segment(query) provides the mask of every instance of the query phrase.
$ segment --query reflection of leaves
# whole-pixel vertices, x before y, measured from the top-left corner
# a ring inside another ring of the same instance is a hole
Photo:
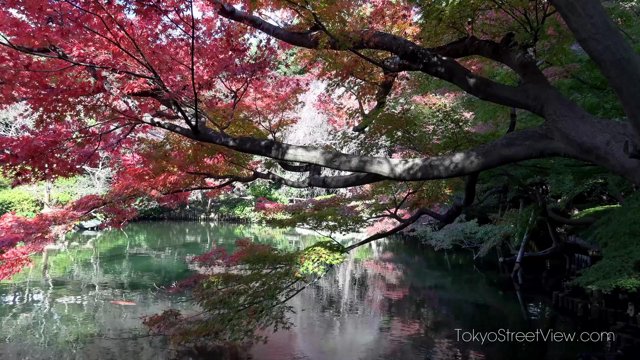
[[[297,273],[298,252],[282,252],[268,245],[258,244],[245,240],[238,240],[236,252],[229,255],[222,249],[218,248],[194,259],[201,267],[200,271],[208,275],[195,284],[192,294],[194,299],[204,311],[202,315],[183,319],[181,314],[174,312],[162,314],[145,319],[145,323],[154,331],[171,335],[174,342],[185,343],[198,339],[202,340],[237,341],[255,341],[264,339],[256,331],[260,329],[273,328],[287,328],[291,325],[286,315],[291,309],[285,302],[300,290],[302,285]]]
[[[286,302],[300,292],[308,284],[324,274],[329,267],[341,263],[344,259],[344,247],[336,242],[322,241],[303,250],[290,252],[279,250],[269,245],[254,243],[246,239],[237,241],[235,253],[227,254],[223,248],[215,248],[210,252],[194,258],[199,271],[207,276],[199,276],[194,283],[192,294],[194,299],[203,310],[202,314],[190,317],[174,312],[160,314],[146,319],[145,323],[155,332],[171,335],[173,340],[178,343],[188,343],[194,341],[233,342],[266,340],[257,330],[289,328],[291,323],[287,315],[292,309]]]
[[[220,308],[231,311],[231,303],[235,301],[236,311],[243,305],[248,307],[241,311],[225,326],[233,328],[238,337],[250,338],[255,329],[250,326],[271,324],[280,327],[288,326],[288,308],[283,301],[312,280],[298,276],[300,249],[312,243],[319,237],[298,234],[290,230],[258,226],[247,226],[177,222],[130,223],[125,229],[104,231],[95,239],[79,233],[68,234],[69,249],[62,251],[49,251],[48,256],[48,273],[64,293],[73,297],[88,284],[100,284],[101,291],[116,288],[134,289],[133,294],[140,294],[139,289],[149,289],[183,279],[189,272],[183,258],[190,255],[200,254],[214,244],[231,251],[235,239],[250,237],[252,241],[270,244],[262,247],[257,244],[252,250],[266,249],[266,251],[245,252],[241,262],[246,273],[232,273],[240,268],[228,267],[228,272],[215,277],[202,275],[211,283],[201,294],[202,301],[220,299]],[[81,346],[84,340],[95,337],[106,327],[96,318],[109,311],[110,306],[101,306],[102,302],[88,304],[79,315],[80,306],[69,306],[69,311],[65,313],[66,303],[56,301],[46,306],[51,312],[44,312],[45,307],[29,308],[24,307],[6,320],[0,332],[29,343],[59,344],[66,349],[72,346]],[[187,324],[194,325],[192,330],[213,334],[219,327],[208,328],[207,319],[214,321],[221,318],[211,315],[190,318],[188,312],[163,314],[168,323],[172,317],[181,316],[184,321],[170,323],[173,333],[164,328],[151,328],[157,331],[178,335]],[[26,268],[10,281],[18,287],[31,286],[30,293],[34,293],[33,284],[42,278],[42,254],[34,257],[34,269]],[[42,333],[25,330],[32,328],[34,323],[46,323],[47,327]],[[233,293],[215,289],[226,285],[235,285]],[[6,316],[13,307],[0,308],[0,315]],[[134,296],[125,297],[142,304],[141,299]],[[223,338],[224,331],[217,331],[218,338]],[[0,296],[9,287],[2,286]],[[184,340],[192,339],[184,332]],[[129,318],[135,323],[138,317]],[[56,321],[48,321],[54,315]],[[248,277],[236,276],[252,274]],[[154,306],[159,298],[154,298]]]

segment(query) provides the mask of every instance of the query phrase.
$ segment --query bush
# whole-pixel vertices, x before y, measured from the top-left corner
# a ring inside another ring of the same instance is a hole
[[[4,190],[5,189],[10,188],[11,184],[11,182],[9,179],[5,178],[0,175],[0,190]]]
[[[30,193],[22,189],[5,189],[0,191],[0,214],[11,212],[14,212],[19,215],[32,217],[41,210],[41,205],[37,199]]]
[[[52,194],[52,201],[56,204],[64,206],[71,202],[75,197],[72,193],[68,192],[56,192]]]
[[[235,217],[235,218],[246,219],[250,221],[255,222],[259,220],[261,215],[259,212],[255,211],[255,202],[252,200],[243,199],[239,198],[227,198],[221,200],[217,209],[213,210],[217,213]]]
[[[478,225],[477,220],[465,221],[463,216],[456,222],[449,224],[436,232],[430,228],[421,229],[416,232],[416,236],[423,242],[431,246],[436,250],[449,249],[456,247],[471,249],[476,256],[482,257],[488,254],[491,249],[513,236],[513,227],[509,225],[496,225],[492,224]]]
[[[591,238],[599,244],[602,248],[603,259],[586,270],[581,276],[576,279],[575,283],[580,286],[598,289],[608,292],[617,289],[632,291],[640,289],[640,248],[637,243],[640,238],[640,228],[637,224],[640,213],[640,192],[626,199],[622,207],[610,208],[607,213],[590,228]]]
[[[248,189],[250,195],[254,198],[265,198],[271,201],[283,203],[286,203],[286,199],[284,197],[277,193],[278,188],[274,184],[263,182],[255,182],[250,185]]]

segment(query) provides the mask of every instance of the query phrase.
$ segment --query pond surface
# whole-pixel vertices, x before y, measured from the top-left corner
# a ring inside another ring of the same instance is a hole
[[[581,353],[602,349],[605,343],[590,344],[559,342],[520,343],[516,342],[484,344],[458,341],[455,329],[482,331],[531,331],[537,329],[571,332],[579,330],[570,320],[554,313],[545,301],[534,297],[518,297],[515,292],[499,289],[497,274],[477,271],[467,254],[436,253],[399,240],[387,240],[359,249],[343,264],[290,301],[296,312],[291,316],[295,325],[292,329],[271,335],[268,343],[254,346],[250,351],[254,359],[574,359]],[[69,239],[66,249],[51,250],[35,259],[34,266],[17,275],[12,282],[0,282],[0,359],[167,359],[173,354],[163,339],[143,336],[142,316],[158,313],[167,308],[189,309],[193,306],[184,297],[167,295],[163,289],[191,274],[185,258],[205,252],[215,246],[233,247],[235,240],[247,237],[285,249],[293,249],[309,245],[319,238],[291,230],[271,229],[266,227],[182,222],[133,223],[124,229],[94,234],[75,235]]]

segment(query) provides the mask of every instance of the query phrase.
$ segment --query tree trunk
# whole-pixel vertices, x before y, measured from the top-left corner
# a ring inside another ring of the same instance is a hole
[[[625,151],[625,144],[634,143],[636,138],[634,130],[630,123],[618,121],[600,119],[587,113],[573,103],[563,98],[559,97],[549,102],[545,109],[545,113],[550,136],[560,143],[564,145],[565,151],[564,156],[596,164],[626,178],[636,184],[640,184],[640,161]]]

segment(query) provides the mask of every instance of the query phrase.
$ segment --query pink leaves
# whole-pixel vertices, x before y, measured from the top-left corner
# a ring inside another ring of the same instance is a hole
[[[126,83],[122,88],[123,93],[128,94],[135,94],[144,91],[153,89],[153,87],[149,82],[148,80],[144,79],[136,79],[134,80]]]

